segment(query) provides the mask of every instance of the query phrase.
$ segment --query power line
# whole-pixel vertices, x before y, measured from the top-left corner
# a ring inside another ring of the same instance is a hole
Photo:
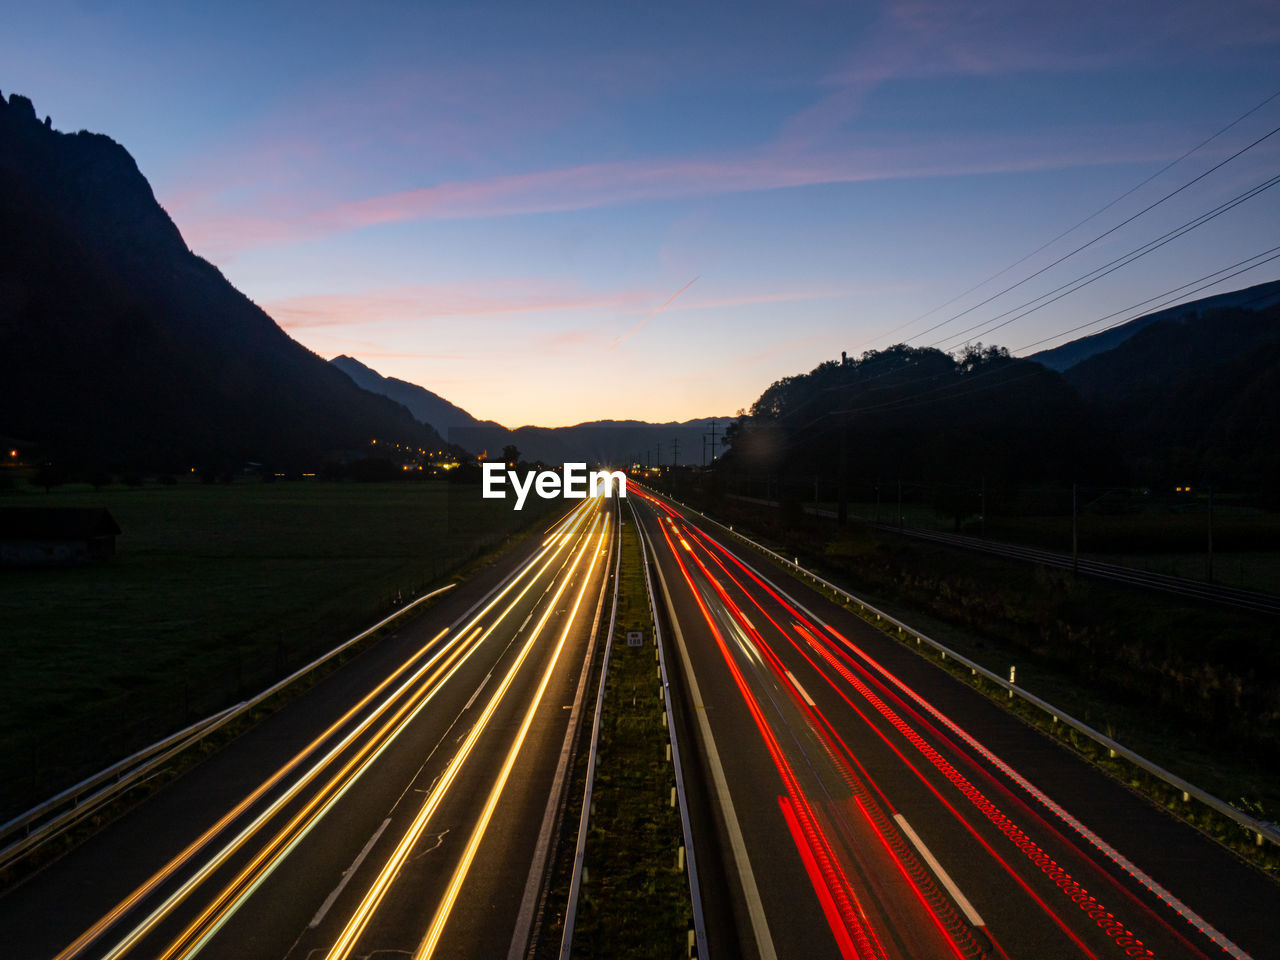
[[[1054,334],[1018,348],[1017,352],[1031,348],[1069,334],[1074,333],[1146,305],[1188,287],[1195,285],[1261,257],[1267,258],[1179,295],[1152,308],[1143,309],[1141,313],[1129,316],[1098,331],[1098,334],[1109,331],[1156,310],[1162,309],[1185,297],[1190,296],[1270,262],[1280,257],[1280,246],[1276,246],[1194,280],[1107,315]]]
[[[1276,175],[1170,231],[1050,291],[996,316],[936,341],[928,346],[938,346],[952,340],[962,343],[962,338],[989,323],[995,324],[980,331],[979,336],[984,336],[1067,296],[1154,251],[1280,183],[1280,175]],[[1025,311],[1002,322],[993,322],[1028,307]]]
[[[934,332],[1030,281],[1110,235],[1187,189],[1232,161],[1280,132],[1280,127],[1276,127],[1267,133],[1208,169],[1119,223],[1029,275],[981,301],[917,334],[917,338]]]
[[[1015,268],[1046,249],[1117,204],[1203,148],[1280,96],[1280,90],[1278,90],[1230,122],[1213,134],[1134,186],[1114,198],[1086,217],[1007,266],[945,302],[910,321],[873,338],[871,342],[877,341],[900,331],[952,304]],[[926,330],[917,336],[922,336],[932,330]]]

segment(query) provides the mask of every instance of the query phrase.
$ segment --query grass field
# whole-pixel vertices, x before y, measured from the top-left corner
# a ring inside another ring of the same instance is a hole
[[[1076,534],[1080,556],[1191,579],[1210,580],[1208,557],[1209,523],[1206,513],[1177,513],[1152,507],[1140,512],[1105,515],[1083,513],[1078,519]],[[1212,582],[1248,589],[1280,593],[1280,514],[1227,506],[1216,509],[1213,524]],[[1070,554],[1072,547],[1072,521],[1070,516],[994,516],[982,521],[974,515],[964,522],[961,532],[967,535]],[[905,503],[902,520],[909,527],[955,533],[954,521],[925,504]],[[849,515],[891,524],[898,520],[896,502],[849,502]],[[832,501],[807,505],[834,512],[838,505]]]
[[[225,485],[191,483],[135,488],[56,487],[51,493],[20,488],[0,496],[0,506],[108,507],[121,529],[115,558],[105,564],[66,568],[5,569],[0,574],[0,654],[0,814],[21,809],[120,756],[266,686],[394,609],[397,592],[405,602],[462,563],[528,524],[549,502],[535,498],[518,514],[506,502],[481,500],[478,488],[434,482],[380,484],[246,481]]]

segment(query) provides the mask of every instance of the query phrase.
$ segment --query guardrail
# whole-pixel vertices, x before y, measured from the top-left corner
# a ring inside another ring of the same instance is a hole
[[[696,956],[707,959],[710,955],[707,945],[705,921],[702,904],[684,776],[678,743],[672,727],[673,714],[668,675],[656,600],[650,575],[647,545],[634,505],[629,503],[641,546],[647,593],[653,620],[668,727],[685,850],[694,925]]]
[[[0,851],[0,869],[4,869],[42,844],[66,831],[92,813],[142,781],[176,755],[189,748],[228,723],[240,717],[297,680],[424,602],[456,586],[448,584],[409,603],[377,623],[342,643],[251,698],[220,711],[149,746],[70,787],[0,826],[0,843],[20,833],[19,839],[9,840]]]
[[[1004,689],[1014,696],[1048,714],[1055,723],[1062,723],[1107,749],[1112,758],[1120,757],[1181,792],[1185,801],[1193,798],[1251,832],[1260,846],[1265,840],[1280,846],[1280,826],[1252,817],[1228,803],[1141,756],[1132,750],[999,675],[927,636],[849,592],[799,565],[798,558],[789,559],[682,502],[666,497],[686,509],[697,514],[758,551],[771,557],[786,568],[857,605],[863,610],[896,627],[901,634],[915,638],[918,644],[927,645],[939,653],[942,659],[951,659]]]
[[[563,925],[559,958],[569,960],[572,950],[572,944],[585,860],[585,854],[597,760],[606,682],[613,644],[619,595],[621,552],[621,523],[618,527],[614,582],[614,594],[593,720],[585,787],[570,883],[570,887]]]

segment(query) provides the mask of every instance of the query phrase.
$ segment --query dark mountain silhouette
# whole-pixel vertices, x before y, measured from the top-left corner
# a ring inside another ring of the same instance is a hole
[[[421,421],[431,424],[451,442],[470,452],[499,455],[504,447],[515,444],[523,460],[553,464],[583,462],[620,465],[634,461],[656,463],[671,465],[678,446],[680,465],[700,464],[712,456],[709,445],[704,451],[704,437],[710,438],[714,421],[719,453],[719,439],[731,418],[706,418],[657,424],[633,420],[601,420],[563,427],[524,426],[512,429],[491,421],[481,421],[454,404],[423,387],[397,379],[385,377],[351,357],[339,356],[329,362],[349,375],[362,388],[385,395],[403,404]]]
[[[1032,358],[1014,359],[1003,348],[969,348],[959,356],[901,345],[853,359],[826,362],[808,373],[781,379],[768,388],[728,436],[732,449],[721,465],[726,474],[769,481],[765,489],[813,489],[815,481],[838,482],[843,445],[846,482],[902,477],[940,485],[975,484],[982,477],[994,505],[1003,487],[1097,481],[1166,487],[1209,484],[1258,495],[1259,503],[1280,503],[1280,284],[1279,280],[1197,301],[1136,320],[1109,349],[1095,337],[1058,347],[1057,361],[1076,357],[1062,374]]]
[[[729,435],[731,447],[723,466],[733,472],[799,482],[812,491],[815,480],[838,484],[843,458],[846,481],[904,478],[955,484],[986,480],[993,498],[1006,486],[1115,475],[1121,468],[1093,414],[1062,376],[1034,362],[1012,358],[1003,348],[974,346],[957,358],[935,349],[900,345],[852,359],[825,362],[807,374],[784,378],[767,389]]]
[[[385,377],[352,357],[341,355],[329,360],[330,364],[345,373],[361,388],[387,397],[403,405],[418,421],[431,426],[444,436],[456,428],[504,428],[492,421],[481,421],[446,399],[421,386],[395,378]]]
[[[492,454],[508,443],[517,445],[523,459],[555,463],[582,461],[620,466],[636,462],[655,465],[699,465],[711,459],[710,447],[704,449],[703,438],[710,436],[714,420],[718,443],[730,419],[721,417],[658,424],[632,420],[621,421],[603,420],[556,428],[526,426],[501,433],[491,430],[462,430],[451,433],[451,439],[469,449],[488,449]],[[721,449],[717,444],[717,456]]]
[[[1280,281],[1273,281],[1238,290],[1223,293],[1142,316],[1109,330],[1074,340],[1054,348],[1030,355],[1026,358],[1034,360],[1051,369],[1063,372],[1091,357],[1115,348],[1153,323],[1191,319],[1206,311],[1230,308],[1259,311],[1280,302]]]
[[[1271,500],[1280,500],[1280,303],[1258,310],[1244,307],[1206,308],[1156,320],[1117,347],[1084,360],[1066,372],[1065,377],[1095,411],[1107,419],[1116,440],[1136,468],[1141,481],[1152,484],[1221,482],[1263,491]]]
[[[12,94],[7,102],[0,98],[0,353],[7,361],[0,383],[0,432],[37,441],[54,459],[74,469],[106,466],[171,470],[254,461],[287,467],[315,466],[329,450],[366,448],[373,437],[436,447],[441,440],[400,405],[355,387],[350,378],[293,340],[206,261],[191,253],[127,151],[108,137],[86,132],[65,134],[38,120],[29,99]]]

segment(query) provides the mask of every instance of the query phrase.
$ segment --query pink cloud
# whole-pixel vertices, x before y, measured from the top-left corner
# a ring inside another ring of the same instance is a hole
[[[437,318],[497,316],[535,312],[628,308],[640,299],[639,295],[627,293],[598,294],[578,291],[541,291],[531,282],[530,289],[514,291],[505,295],[483,294],[459,285],[428,285],[404,286],[351,294],[312,294],[279,299],[263,304],[263,308],[284,329],[306,329],[383,322],[395,323]]]

